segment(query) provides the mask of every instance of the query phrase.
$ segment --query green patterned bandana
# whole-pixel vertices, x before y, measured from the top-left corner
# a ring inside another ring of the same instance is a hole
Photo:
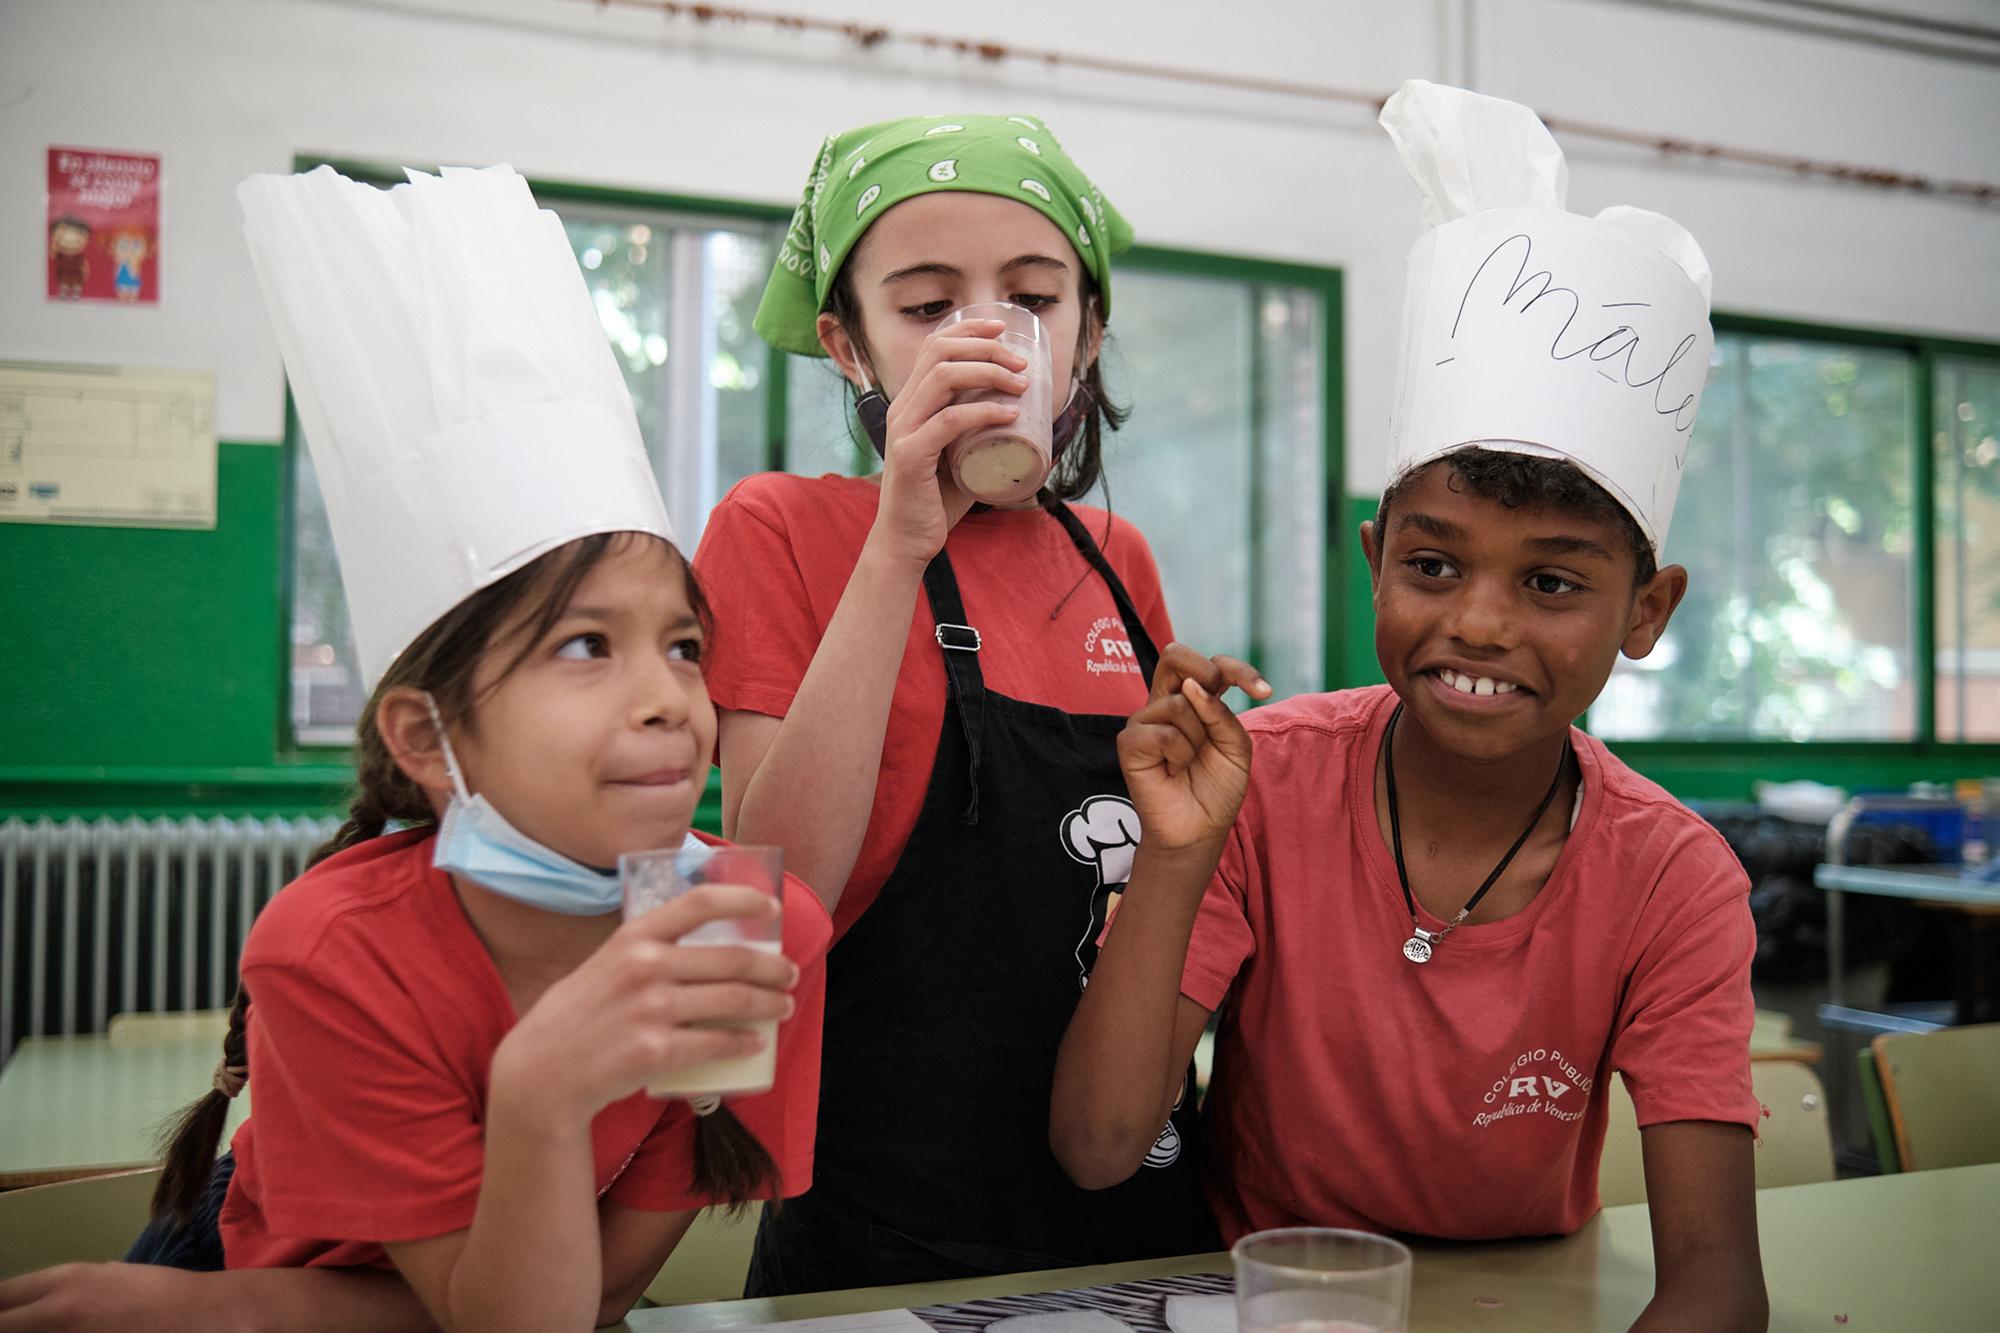
[[[1046,126],[1031,116],[926,116],[885,122],[829,137],[821,147],[753,323],[757,332],[776,348],[799,355],[824,356],[815,327],[834,279],[851,250],[875,219],[902,200],[936,191],[957,190],[991,194],[1025,203],[1045,215],[1063,232],[1095,280],[1106,316],[1110,307],[1110,258],[1131,246],[1132,229],[1062,149]]]

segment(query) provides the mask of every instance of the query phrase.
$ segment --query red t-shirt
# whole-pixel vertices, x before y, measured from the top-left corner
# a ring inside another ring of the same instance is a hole
[[[471,1225],[483,1168],[483,1122],[490,1057],[517,1019],[503,982],[462,908],[448,875],[434,868],[430,829],[381,836],[330,858],[278,894],[259,917],[243,950],[242,971],[251,998],[246,1039],[256,1105],[232,1141],[237,1166],[220,1216],[224,1253],[229,1268],[387,1265],[383,1243],[445,1235]],[[779,1028],[776,1081],[770,1092],[727,1102],[778,1162],[787,1195],[804,1192],[811,1180],[828,920],[814,893],[788,876],[784,891],[784,952],[802,968],[795,1015]],[[592,1122],[597,1192],[634,1208],[670,1212],[704,1205],[691,1183],[693,1116],[687,1102],[637,1094],[604,1108]]]
[[[1209,1102],[1210,1195],[1226,1238],[1281,1225],[1327,1225],[1465,1239],[1570,1233],[1594,1213],[1607,1106],[1598,1091],[1614,1069],[1625,1078],[1642,1126],[1683,1119],[1759,1124],[1748,1064],[1754,936],[1745,874],[1721,836],[1583,732],[1571,732],[1585,784],[1572,833],[1542,891],[1515,916],[1460,928],[1420,967],[1401,955],[1411,924],[1374,809],[1374,770],[1395,697],[1386,686],[1296,698],[1245,717],[1256,747],[1249,794],[1199,912],[1181,985],[1188,998],[1223,1013]]]
[[[880,487],[869,479],[764,474],[741,481],[712,512],[693,563],[719,627],[709,646],[705,669],[710,695],[718,708],[785,716],[842,596],[878,509]],[[946,545],[969,621],[983,636],[979,664],[988,689],[1015,699],[1081,713],[1128,715],[1144,703],[1148,691],[1110,591],[1078,553],[1057,519],[1035,510],[971,512],[953,528]],[[873,809],[857,860],[833,915],[838,935],[866,910],[895,865],[915,825],[929,780],[944,718],[946,676],[928,598],[918,594],[887,727]],[[1092,507],[1072,506],[1124,585],[1155,647],[1163,648],[1173,637],[1151,551],[1135,526]]]

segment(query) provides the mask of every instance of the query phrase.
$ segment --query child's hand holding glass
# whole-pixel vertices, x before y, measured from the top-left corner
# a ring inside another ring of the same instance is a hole
[[[982,430],[1012,423],[1020,416],[1019,396],[1029,388],[1027,358],[998,339],[1007,326],[999,319],[971,319],[936,329],[923,340],[903,382],[887,405],[881,505],[875,527],[877,538],[920,567],[941,549],[952,526],[970,509],[975,498],[953,485],[944,452],[959,439]]]
[[[588,960],[550,986],[497,1048],[490,1077],[495,1101],[508,1094],[563,1118],[584,1118],[643,1087],[665,1084],[674,1071],[757,1057],[768,1063],[775,1043],[774,1026],[794,1011],[789,991],[798,981],[799,969],[780,952],[766,947],[704,943],[690,938],[721,923],[733,929],[778,922],[781,906],[771,890],[736,884],[704,884],[625,922]]]

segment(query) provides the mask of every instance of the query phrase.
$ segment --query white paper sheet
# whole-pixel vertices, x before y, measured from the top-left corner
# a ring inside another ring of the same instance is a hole
[[[772,1323],[736,1326],[729,1328],[728,1333],[879,1333],[933,1333],[929,1326],[905,1308],[846,1315],[820,1317]],[[656,1312],[635,1312],[627,1321],[635,1330],[648,1327],[648,1315]]]
[[[1235,1295],[1216,1295],[1168,1296],[1164,1303],[1164,1319],[1171,1333],[1237,1333],[1238,1321]]]

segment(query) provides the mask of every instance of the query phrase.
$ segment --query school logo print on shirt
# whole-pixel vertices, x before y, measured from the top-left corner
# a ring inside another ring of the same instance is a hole
[[[1475,1127],[1486,1129],[1517,1116],[1546,1115],[1566,1123],[1581,1121],[1595,1083],[1592,1077],[1583,1073],[1556,1048],[1538,1047],[1520,1052],[1505,1075],[1495,1080],[1482,1096],[1483,1107],[1472,1117]]]
[[[1069,857],[1096,870],[1098,880],[1089,897],[1083,933],[1076,948],[1079,988],[1086,987],[1098,952],[1098,940],[1114,912],[1128,882],[1141,834],[1141,822],[1132,804],[1123,796],[1101,795],[1089,798],[1063,818],[1059,838]],[[1182,1145],[1178,1130],[1169,1118],[1143,1162],[1148,1167],[1166,1167],[1180,1157]],[[1094,639],[1103,625],[1117,625],[1122,634],[1122,622],[1114,619],[1100,620],[1092,632]],[[1130,654],[1130,643],[1123,643],[1124,650]]]
[[[1091,675],[1112,674],[1141,674],[1135,650],[1123,621],[1119,616],[1099,617],[1091,626],[1084,642],[1085,666]]]

